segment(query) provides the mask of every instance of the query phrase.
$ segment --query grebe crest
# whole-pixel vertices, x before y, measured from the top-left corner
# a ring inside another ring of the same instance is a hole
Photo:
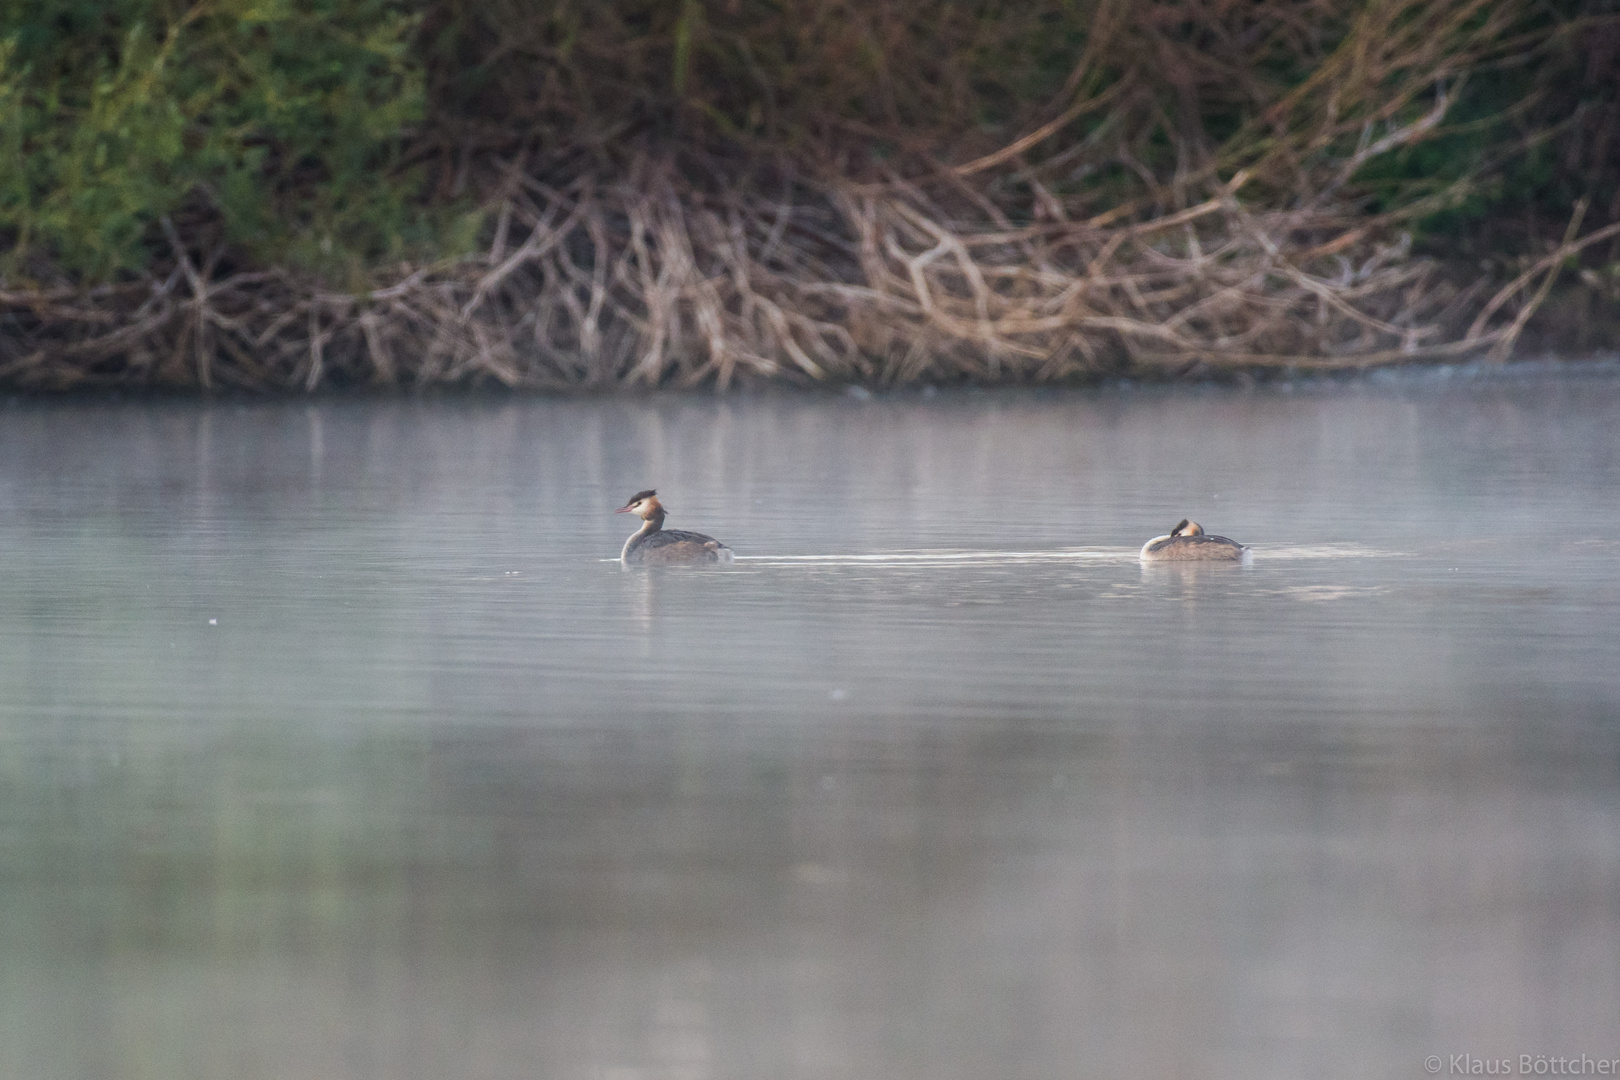
[[[626,541],[621,553],[621,561],[625,564],[685,564],[731,562],[734,556],[730,548],[709,536],[691,531],[662,529],[668,513],[659,501],[655,490],[648,489],[636,493],[615,513],[634,513],[643,520],[643,526]]]
[[[1249,549],[1227,537],[1207,534],[1198,523],[1184,517],[1168,534],[1152,538],[1142,547],[1139,558],[1144,561],[1241,561]]]

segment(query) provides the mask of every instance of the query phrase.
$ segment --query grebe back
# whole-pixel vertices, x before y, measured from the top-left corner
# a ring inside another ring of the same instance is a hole
[[[1205,533],[1200,524],[1183,518],[1169,534],[1151,539],[1140,550],[1141,561],[1230,561],[1241,560],[1248,549],[1230,538]]]
[[[667,513],[658,500],[656,491],[650,489],[636,493],[617,513],[634,513],[643,519],[643,527],[627,539],[621,554],[623,564],[686,564],[712,562],[731,562],[734,556],[732,550],[713,538],[704,534],[681,530],[664,530],[662,526]]]

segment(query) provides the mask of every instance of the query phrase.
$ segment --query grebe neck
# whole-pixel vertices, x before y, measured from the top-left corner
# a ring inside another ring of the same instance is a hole
[[[662,506],[655,506],[652,512],[644,520],[643,526],[627,539],[621,553],[621,561],[627,558],[633,550],[641,544],[648,537],[661,530],[666,514]]]

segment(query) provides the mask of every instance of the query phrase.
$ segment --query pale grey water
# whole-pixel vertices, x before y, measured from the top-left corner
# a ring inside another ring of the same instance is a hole
[[[0,421],[0,1073],[21,1078],[560,1078],[564,1080],[1424,1077],[1426,1059],[1620,1055],[1620,379],[1612,367],[1487,374],[1466,371],[1271,388],[832,398],[10,404]],[[611,561],[631,524],[610,511],[645,486],[659,488],[677,526],[715,533],[742,557],[729,569],[627,572]],[[1134,548],[1186,514],[1256,547],[1249,567],[1141,568]]]

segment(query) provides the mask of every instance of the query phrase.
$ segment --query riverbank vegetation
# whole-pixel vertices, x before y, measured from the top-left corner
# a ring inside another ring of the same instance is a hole
[[[103,384],[315,389],[324,385],[474,383],[543,388],[792,382],[1059,381],[1106,375],[1354,367],[1512,350],[1562,274],[1561,324],[1602,328],[1620,314],[1620,11],[1614,0],[1030,0],[1021,4],[946,0],[272,0],[9,0],[0,26],[0,383],[40,389]]]

